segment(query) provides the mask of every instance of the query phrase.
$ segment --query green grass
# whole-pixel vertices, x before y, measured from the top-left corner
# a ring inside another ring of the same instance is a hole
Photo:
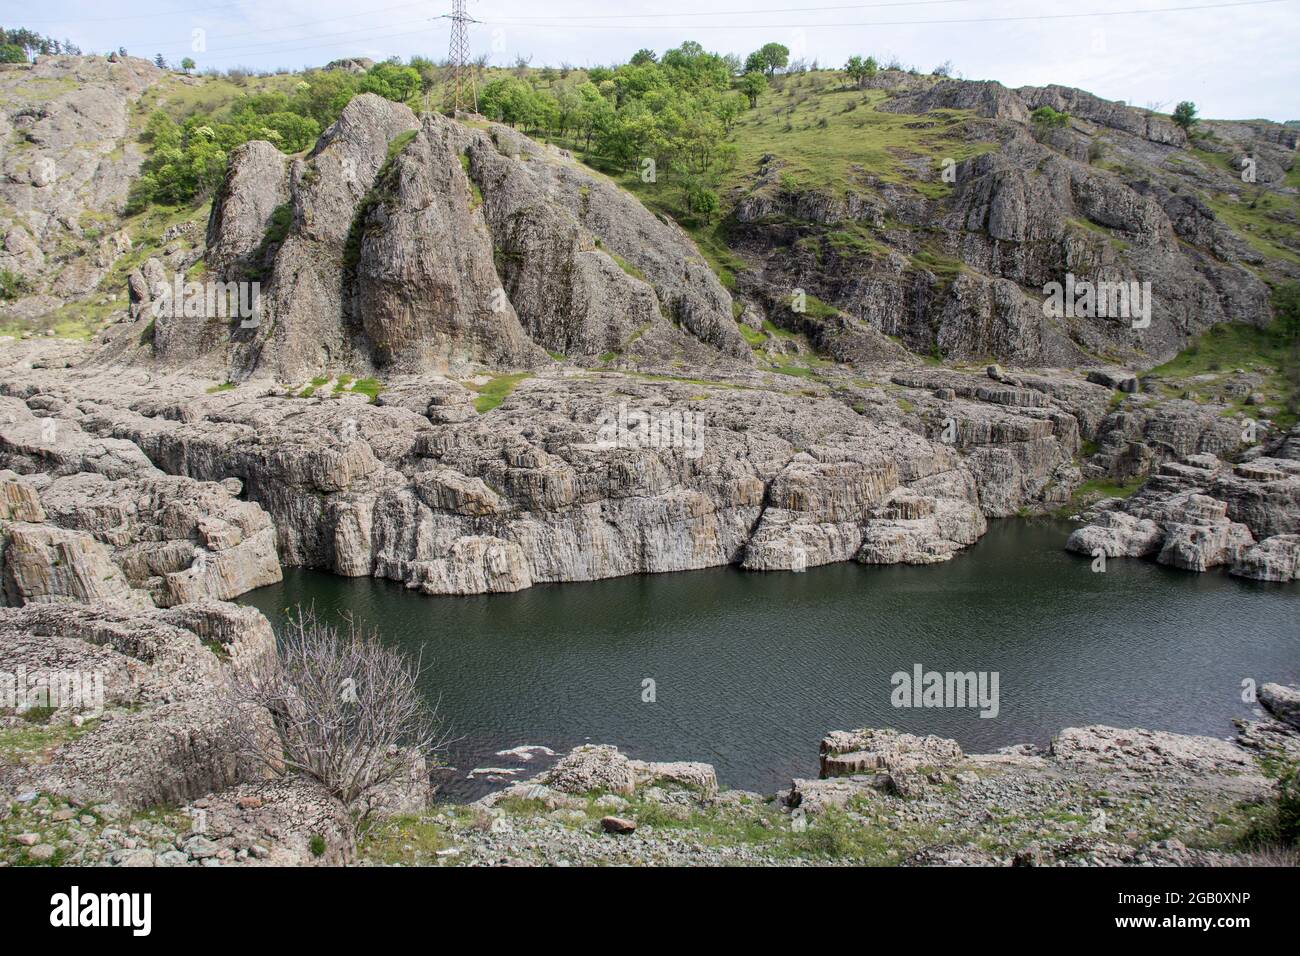
[[[479,394],[474,403],[476,411],[480,414],[485,414],[498,407],[519,384],[531,376],[530,372],[523,372],[499,375],[494,377],[488,382],[481,385],[468,386]]]
[[[1233,202],[1226,193],[1205,194],[1205,201],[1217,217],[1262,255],[1300,266],[1300,230],[1296,229],[1295,219],[1300,213],[1300,199],[1263,193],[1257,196],[1252,192],[1246,192],[1240,201]]]
[[[1177,397],[1190,385],[1208,391],[1235,375],[1238,368],[1261,378],[1256,391],[1263,396],[1266,405],[1282,409],[1272,418],[1281,428],[1288,428],[1300,421],[1300,349],[1288,344],[1278,328],[1261,329],[1254,326],[1229,324],[1216,326],[1202,334],[1172,360],[1150,371],[1149,375],[1156,392],[1167,397]],[[1239,401],[1232,401],[1230,414],[1258,415],[1259,406],[1246,406]]]
[[[632,277],[644,282],[646,278],[643,271],[616,253],[607,250],[607,253],[614,262],[627,274]]]
[[[437,860],[436,853],[450,844],[442,828],[428,817],[411,815],[385,819],[374,824],[363,837],[358,848],[358,854],[361,858],[381,865],[414,864],[427,864]]]
[[[736,125],[737,164],[722,182],[723,189],[743,185],[766,153],[782,160],[782,184],[790,188],[824,190],[837,196],[863,187],[854,180],[852,169],[857,164],[881,179],[926,193],[937,184],[921,179],[906,161],[922,160],[932,176],[942,158],[951,158],[958,162],[993,148],[995,144],[968,140],[967,133],[983,124],[970,111],[942,110],[929,113],[921,123],[915,115],[881,112],[877,108],[889,95],[884,91],[851,89],[836,71],[820,71],[784,79],[781,89],[771,89],[760,98],[756,109],[744,113]],[[951,187],[939,184],[946,193]]]
[[[69,723],[50,724],[41,722],[36,723],[25,721],[23,725],[0,729],[0,762],[22,765],[39,758],[43,751],[60,746],[86,733],[97,725],[98,719],[85,720],[79,728]]]
[[[127,276],[164,247],[162,236],[169,227],[193,220],[199,222],[193,240],[202,245],[203,224],[209,216],[210,202],[174,207],[155,207],[112,223],[113,231],[126,230],[133,243],[131,250],[119,257],[107,271],[97,287],[97,291],[83,298],[67,301],[57,309],[31,320],[16,320],[0,325],[0,333],[17,336],[26,330],[41,334],[51,330],[59,338],[87,340],[108,324],[114,315],[127,309]],[[85,249],[73,240],[67,238],[52,249],[45,248],[46,256],[74,257],[85,254]],[[116,292],[117,300],[111,298]]]
[[[1056,509],[1055,516],[1059,518],[1067,518],[1089,505],[1106,498],[1128,498],[1138,490],[1146,480],[1143,475],[1122,481],[1110,478],[1093,479],[1082,483],[1071,495],[1070,501]]]
[[[330,380],[329,376],[317,376],[312,379],[309,384],[297,393],[296,397],[301,398],[309,398],[313,396],[318,389],[326,384]]]
[[[417,134],[418,130],[408,130],[401,133],[389,142],[386,153],[386,161],[391,161],[414,139]]]

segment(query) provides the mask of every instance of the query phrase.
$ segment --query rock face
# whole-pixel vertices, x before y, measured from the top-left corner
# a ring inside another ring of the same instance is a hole
[[[31,605],[20,608],[0,608],[0,644],[7,660],[23,665],[30,676],[52,672],[100,675],[99,692],[92,697],[83,680],[78,715],[97,719],[86,730],[54,751],[46,763],[0,767],[5,786],[48,790],[91,802],[109,800],[131,807],[173,804],[259,776],[262,771],[239,758],[231,711],[225,697],[223,667],[238,667],[255,673],[277,665],[274,637],[265,619],[254,610],[211,601],[172,610],[132,610],[109,604]],[[63,708],[65,721],[74,715]]]
[[[1009,513],[1069,487],[1068,461],[1078,440],[1075,415],[1034,389],[1010,390],[1018,400],[1038,403],[1026,412],[975,398],[960,405],[973,424],[951,443],[943,439],[941,416],[911,419],[884,393],[866,395],[860,412],[849,406],[860,393],[797,395],[771,388],[647,381],[620,372],[585,376],[543,371],[521,382],[499,408],[479,416],[471,389],[438,376],[400,380],[373,405],[358,396],[270,397],[251,388],[200,395],[181,380],[102,389],[98,372],[78,377],[81,403],[70,406],[57,379],[29,371],[20,376],[66,417],[67,449],[17,443],[9,466],[24,471],[97,468],[121,479],[160,470],[186,479],[173,493],[202,484],[205,497],[187,513],[208,512],[211,528],[239,528],[203,545],[204,531],[194,524],[194,546],[260,549],[265,530],[257,516],[210,485],[233,477],[275,524],[281,560],[347,574],[389,577],[432,594],[515,590],[538,583],[739,564],[757,570],[800,570],[833,561],[929,563],[948,559],[984,534],[985,516]],[[180,569],[158,563],[179,550],[162,544],[123,567],[136,586]],[[246,559],[229,567],[211,556],[206,564],[215,594],[228,594],[252,580],[224,581],[227,570],[264,566]],[[83,496],[116,501],[113,484],[78,478]],[[661,440],[626,427],[628,421],[650,424],[679,440]],[[988,397],[1006,401],[1000,385]]]
[[[1300,728],[1300,689],[1283,685],[1270,683],[1262,686],[1259,693],[1259,701],[1269,713],[1290,726]]]
[[[244,865],[265,866],[343,865],[353,860],[352,823],[342,805],[315,782],[303,777],[281,777],[273,780],[244,783],[194,800],[186,809],[191,816],[202,813],[203,839],[210,844],[207,850],[213,858],[227,857]]]
[[[149,61],[131,57],[41,56],[38,63],[13,66],[0,73],[0,132],[6,144],[0,159],[0,268],[26,279],[27,292],[14,301],[0,302],[0,320],[34,318],[93,291],[116,261],[133,247],[127,231],[114,229],[99,233],[86,227],[91,220],[111,220],[123,210],[130,184],[144,159],[141,147],[129,133],[129,113],[144,92],[166,75]]]
[[[171,277],[141,273],[131,281],[137,325],[121,332],[120,343],[144,338],[152,356],[165,364],[204,367],[233,381],[270,377],[291,382],[335,367],[355,375],[463,371],[475,363],[525,369],[550,362],[546,349],[581,361],[616,350],[663,359],[750,361],[750,350],[732,317],[731,298],[681,230],[652,216],[636,200],[557,150],[541,146],[503,126],[479,131],[431,113],[420,120],[406,107],[366,93],[353,99],[305,159],[289,161],[268,143],[249,143],[235,151],[209,221],[207,266],[219,280],[262,282],[261,309],[254,322],[217,316],[159,321],[143,314]]]
[[[944,158],[948,144],[935,142],[928,157],[893,167],[904,183],[873,166],[846,169],[844,193],[798,185],[799,175],[784,176],[782,157],[764,156],[738,205],[731,243],[759,266],[740,276],[740,291],[761,303],[770,320],[797,331],[783,302],[800,288],[857,322],[900,340],[914,352],[963,361],[992,357],[1022,366],[1101,365],[1100,355],[1149,367],[1181,350],[1192,337],[1216,322],[1239,321],[1265,326],[1271,318],[1268,289],[1252,270],[1265,260],[1198,198],[1206,187],[1240,199],[1242,185],[1224,168],[1186,180],[1186,135],[1167,118],[1064,87],[1007,89],[998,84],[909,77],[886,71],[870,85],[886,94],[875,108],[886,114],[919,114],[929,126],[955,128],[982,145],[981,153],[956,164]],[[1044,310],[1049,284],[1068,282],[1150,282],[1149,316]],[[1279,127],[1226,123],[1214,125],[1228,159],[1251,154],[1279,170],[1292,168],[1295,133]],[[1069,126],[1048,136],[1032,128],[1031,112],[1045,106],[1070,114]],[[1274,257],[1268,267],[1293,277],[1294,265]],[[1282,176],[1262,188],[1281,190]]]
[[[268,142],[253,141],[236,148],[230,155],[226,175],[215,199],[207,229],[205,261],[210,270],[222,276],[260,275],[264,257],[274,251],[265,247],[264,240],[275,216],[289,201],[287,157]]]
[[[8,604],[105,602],[134,606],[169,606],[211,598],[228,599],[281,579],[275,531],[265,510],[236,498],[242,484],[205,482],[159,472],[131,443],[86,434],[75,421],[64,417],[38,418],[20,401],[3,397],[0,430],[0,467],[0,482],[8,514],[0,510],[0,568],[4,599]]]
[[[1138,729],[1123,730],[1104,726],[1065,729],[1053,740],[1050,753],[1057,761],[1066,766],[1101,764],[1135,773],[1257,772],[1254,761],[1248,753],[1232,742],[1211,737],[1182,735]]]
[[[625,794],[630,794],[635,790],[636,778],[631,762],[613,746],[603,745],[592,745],[575,748],[539,779],[539,783],[562,793],[583,794],[596,790]]]
[[[847,776],[880,770],[893,772],[915,770],[922,767],[935,768],[950,766],[963,758],[963,751],[954,741],[932,736],[920,737],[891,730],[834,731],[822,740],[820,751],[821,774],[823,778]]]
[[[1072,533],[1066,545],[1072,551],[1092,555],[1099,549],[1108,557],[1142,557],[1155,555],[1158,562],[1196,572],[1227,565],[1234,574],[1266,581],[1293,581],[1297,576],[1297,559],[1300,554],[1300,463],[1293,459],[1258,456],[1232,467],[1210,454],[1195,454],[1180,462],[1165,462],[1131,499],[1104,501],[1090,523]]]

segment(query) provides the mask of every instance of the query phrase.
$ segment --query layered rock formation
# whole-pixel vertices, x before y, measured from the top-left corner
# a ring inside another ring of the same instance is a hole
[[[515,590],[537,583],[739,564],[755,570],[799,570],[834,561],[930,563],[947,559],[982,536],[988,519],[1064,501],[1079,477],[1074,462],[1082,429],[1101,419],[1109,392],[1080,378],[901,370],[887,387],[863,387],[850,376],[795,392],[757,373],[715,381],[663,380],[619,372],[540,371],[520,382],[500,407],[481,415],[475,408],[475,384],[437,376],[397,378],[374,404],[344,389],[303,397],[251,386],[206,394],[182,377],[160,379],[81,372],[10,368],[10,387],[36,406],[56,407],[69,423],[65,442],[41,453],[62,463],[103,459],[95,467],[119,479],[152,468],[203,484],[233,479],[274,521],[281,560],[344,574],[388,577],[433,594]],[[244,539],[262,540],[262,532],[245,528]]]
[[[15,398],[0,398],[0,501],[0,577],[4,604],[104,602],[134,606],[169,606],[209,598],[228,599],[281,579],[275,530],[265,510],[237,498],[243,487],[237,479],[216,484],[162,473],[130,442],[87,434],[60,403],[46,404],[40,417]]]
[[[367,94],[355,97],[306,158],[290,161],[267,143],[249,143],[235,151],[209,221],[207,266],[214,281],[259,281],[264,287],[258,316],[156,317],[151,307],[171,282],[166,265],[151,259],[132,280],[133,324],[118,331],[109,353],[115,362],[142,358],[136,343],[144,340],[147,356],[169,364],[199,365],[236,382],[252,377],[296,381],[332,368],[387,375],[466,370],[475,363],[522,369],[552,362],[546,350],[582,361],[616,350],[661,361],[683,358],[699,364],[749,361],[750,351],[732,317],[731,298],[680,228],[656,218],[630,196],[560,151],[534,142],[501,125],[481,131],[430,113],[420,120],[404,105]]]
[[[92,721],[40,763],[0,766],[0,785],[13,792],[34,787],[90,802],[108,801],[135,808],[178,803],[245,781],[259,779],[265,771],[240,757],[235,717],[226,695],[224,669],[230,666],[255,674],[277,666],[274,635],[265,619],[255,610],[210,601],[166,610],[132,610],[104,603],[53,605],[34,604],[21,608],[0,608],[0,644],[7,660],[30,676],[76,673],[99,681],[96,699],[85,699],[87,684],[70,708],[62,697],[51,719],[57,723]]]
[[[1292,457],[1270,457],[1257,450],[1254,456],[1233,466],[1209,454],[1190,455],[1184,462],[1166,462],[1130,499],[1104,501],[1088,523],[1071,534],[1067,548],[1085,554],[1103,553],[1108,557],[1155,557],[1161,563],[1196,571],[1227,565],[1234,574],[1266,581],[1292,581],[1300,568],[1300,461]],[[1274,454],[1292,455],[1295,445],[1289,438],[1276,444]]]
[[[1223,165],[1195,171],[1185,162],[1187,135],[1165,117],[1062,87],[1007,89],[996,83],[910,77],[886,70],[868,85],[885,93],[875,108],[894,114],[919,114],[918,128],[937,128],[928,156],[913,156],[905,146],[893,152],[906,158],[887,171],[853,166],[843,174],[844,187],[807,187],[777,154],[765,156],[737,205],[730,241],[758,266],[740,277],[740,292],[761,302],[773,320],[792,329],[809,324],[806,317],[792,315],[786,303],[796,289],[815,295],[848,319],[902,340],[912,351],[957,360],[1003,359],[1022,366],[1095,365],[1118,359],[1149,366],[1171,356],[1211,324],[1232,321],[1266,325],[1271,317],[1268,288],[1255,269],[1295,279],[1293,260],[1265,254],[1231,229],[1200,197],[1203,190],[1229,203],[1246,202],[1250,187],[1289,203],[1285,172],[1293,166],[1296,133],[1273,124],[1205,123],[1197,147],[1220,154]],[[1046,313],[1047,285],[1066,282],[1067,273],[1082,282],[1150,282],[1150,315]],[[1032,128],[1031,112],[1043,106],[1070,114],[1067,127],[1049,132]],[[1232,173],[1246,156],[1270,172],[1248,188]],[[975,142],[975,154],[959,163],[947,157]],[[822,334],[832,342],[842,331],[833,327]]]

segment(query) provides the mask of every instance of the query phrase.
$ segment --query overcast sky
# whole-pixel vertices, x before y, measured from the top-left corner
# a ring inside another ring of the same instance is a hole
[[[1204,117],[1300,119],[1300,0],[876,0],[856,4],[843,0],[635,0],[616,4],[562,0],[469,0],[471,54],[488,54],[496,65],[510,64],[520,54],[536,65],[593,65],[622,61],[643,46],[660,51],[692,38],[712,50],[743,55],[771,40],[787,45],[795,57],[839,67],[853,52],[894,59],[927,71],[947,60],[967,79],[995,79],[1009,86],[1056,83],[1079,87],[1110,99],[1169,110],[1177,100],[1192,99]],[[125,47],[134,55],[162,54],[171,62],[190,55],[201,67],[301,68],[346,55],[405,58],[416,53],[442,60],[448,53],[450,0],[246,0],[206,3],[199,0],[55,0],[23,7],[31,16],[15,17],[16,3],[6,0],[0,22],[71,40],[90,53]]]

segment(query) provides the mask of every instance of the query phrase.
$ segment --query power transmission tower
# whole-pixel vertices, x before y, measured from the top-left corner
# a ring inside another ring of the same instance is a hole
[[[478,112],[476,79],[469,55],[468,23],[478,23],[466,13],[466,0],[453,0],[453,13],[447,16],[452,22],[449,52],[452,72],[451,81],[452,92],[451,113],[471,107],[474,112]]]

